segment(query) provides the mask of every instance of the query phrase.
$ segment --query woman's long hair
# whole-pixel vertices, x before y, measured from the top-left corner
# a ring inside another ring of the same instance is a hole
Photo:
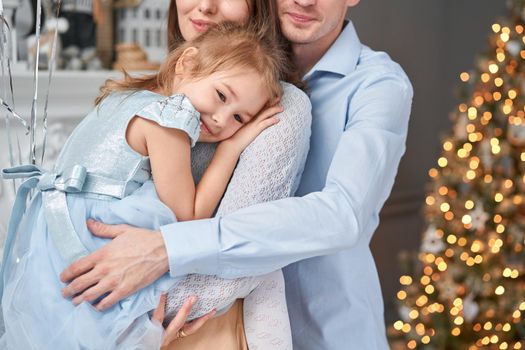
[[[219,71],[234,69],[245,69],[254,71],[262,77],[266,87],[268,95],[271,99],[278,98],[282,95],[282,89],[280,83],[282,76],[282,69],[286,64],[287,57],[282,49],[276,43],[261,36],[256,32],[238,24],[232,23],[222,23],[211,28],[205,33],[191,41],[183,42],[171,51],[157,73],[139,77],[133,77],[126,73],[123,80],[107,80],[95,102],[98,105],[106,96],[115,91],[140,90],[148,90],[160,92],[168,95],[172,93],[177,62],[185,50],[191,47],[198,48],[197,53],[191,57],[188,74],[193,79],[198,79]]]
[[[253,4],[248,0],[246,0],[249,8],[250,14],[248,25],[259,37],[263,37],[272,42],[276,43],[277,46],[282,47],[285,52],[287,59],[281,68],[282,74],[282,80],[292,83],[300,88],[304,88],[305,86],[293,61],[293,55],[290,42],[286,39],[282,33],[279,20],[276,0],[253,0]],[[170,4],[168,12],[167,35],[168,49],[171,51],[185,41],[180,31],[177,11],[176,0],[170,0]]]

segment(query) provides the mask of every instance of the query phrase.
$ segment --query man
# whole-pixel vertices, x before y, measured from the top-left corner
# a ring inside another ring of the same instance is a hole
[[[284,271],[295,349],[388,349],[384,327],[382,298],[377,274],[369,246],[372,235],[378,224],[379,211],[390,193],[400,159],[404,151],[412,94],[412,88],[403,70],[384,53],[375,52],[360,43],[352,23],[345,23],[345,10],[358,4],[359,0],[278,0],[279,14],[283,32],[292,43],[297,64],[308,83],[313,110],[311,145],[301,183],[296,194],[299,198],[291,198],[249,207],[223,217],[169,225],[161,228],[162,233],[121,226],[109,227],[99,224],[95,230],[100,235],[116,237],[103,252],[89,256],[72,265],[61,276],[64,281],[74,280],[65,290],[65,295],[73,295],[94,284],[95,297],[111,292],[97,307],[103,309],[155,280],[169,270],[174,277],[190,273],[210,274],[228,278],[262,274],[287,266]]]

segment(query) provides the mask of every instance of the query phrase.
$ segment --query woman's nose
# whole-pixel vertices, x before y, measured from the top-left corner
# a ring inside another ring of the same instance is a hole
[[[214,14],[216,11],[217,3],[216,5],[217,0],[201,0],[199,6],[199,12],[208,15]]]

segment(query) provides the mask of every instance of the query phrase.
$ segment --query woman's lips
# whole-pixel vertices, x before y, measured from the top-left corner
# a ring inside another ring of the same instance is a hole
[[[201,33],[206,32],[211,26],[215,24],[214,22],[203,20],[194,19],[190,19],[191,22],[195,30]]]

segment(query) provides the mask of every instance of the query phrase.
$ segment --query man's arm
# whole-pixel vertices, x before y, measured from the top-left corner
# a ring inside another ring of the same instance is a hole
[[[291,84],[283,83],[284,94],[280,102],[285,111],[279,114],[280,122],[265,131],[243,152],[223,198],[218,209],[218,215],[223,215],[251,205],[287,197],[294,193],[298,185],[308,151],[311,119],[311,105],[307,96]],[[159,232],[145,230],[122,225],[109,226],[89,221],[88,228],[98,236],[116,239],[99,250],[71,265],[61,275],[62,281],[72,281],[64,290],[64,296],[71,296],[88,289],[74,298],[72,302],[93,301],[106,292],[113,292],[98,304],[99,309],[105,309],[118,300],[151,283],[168,270],[168,261],[163,239]],[[191,156],[199,157],[199,153]]]
[[[249,207],[224,216],[211,219],[168,225],[161,228],[169,257],[170,274],[176,276],[192,273],[210,274],[228,278],[233,278],[267,273],[302,259],[337,252],[352,246],[364,232],[370,232],[369,226],[375,223],[380,210],[391,191],[400,159],[404,152],[413,89],[408,82],[397,77],[386,74],[365,84],[349,103],[347,124],[331,163],[323,191],[311,193],[301,198],[290,198]]]
[[[256,275],[272,271],[304,258],[341,251],[353,245],[376,221],[380,210],[391,190],[401,156],[404,152],[407,128],[413,90],[408,81],[394,75],[383,74],[379,78],[363,83],[348,105],[348,122],[333,157],[324,189],[301,198],[290,198],[249,207],[224,216],[211,219],[172,224],[161,228],[163,238],[156,232],[122,226],[114,228],[102,225],[89,228],[99,236],[118,237],[100,250],[68,267],[61,275],[62,281],[74,280],[64,291],[64,295],[71,296],[93,286],[81,295],[90,292],[90,298],[95,298],[107,292],[112,292],[98,304],[98,308],[104,309],[160,277],[167,270],[168,260],[171,276],[178,276],[193,273],[209,274],[227,278]],[[142,244],[151,252],[151,256],[129,253]],[[153,271],[153,266],[162,267]]]

